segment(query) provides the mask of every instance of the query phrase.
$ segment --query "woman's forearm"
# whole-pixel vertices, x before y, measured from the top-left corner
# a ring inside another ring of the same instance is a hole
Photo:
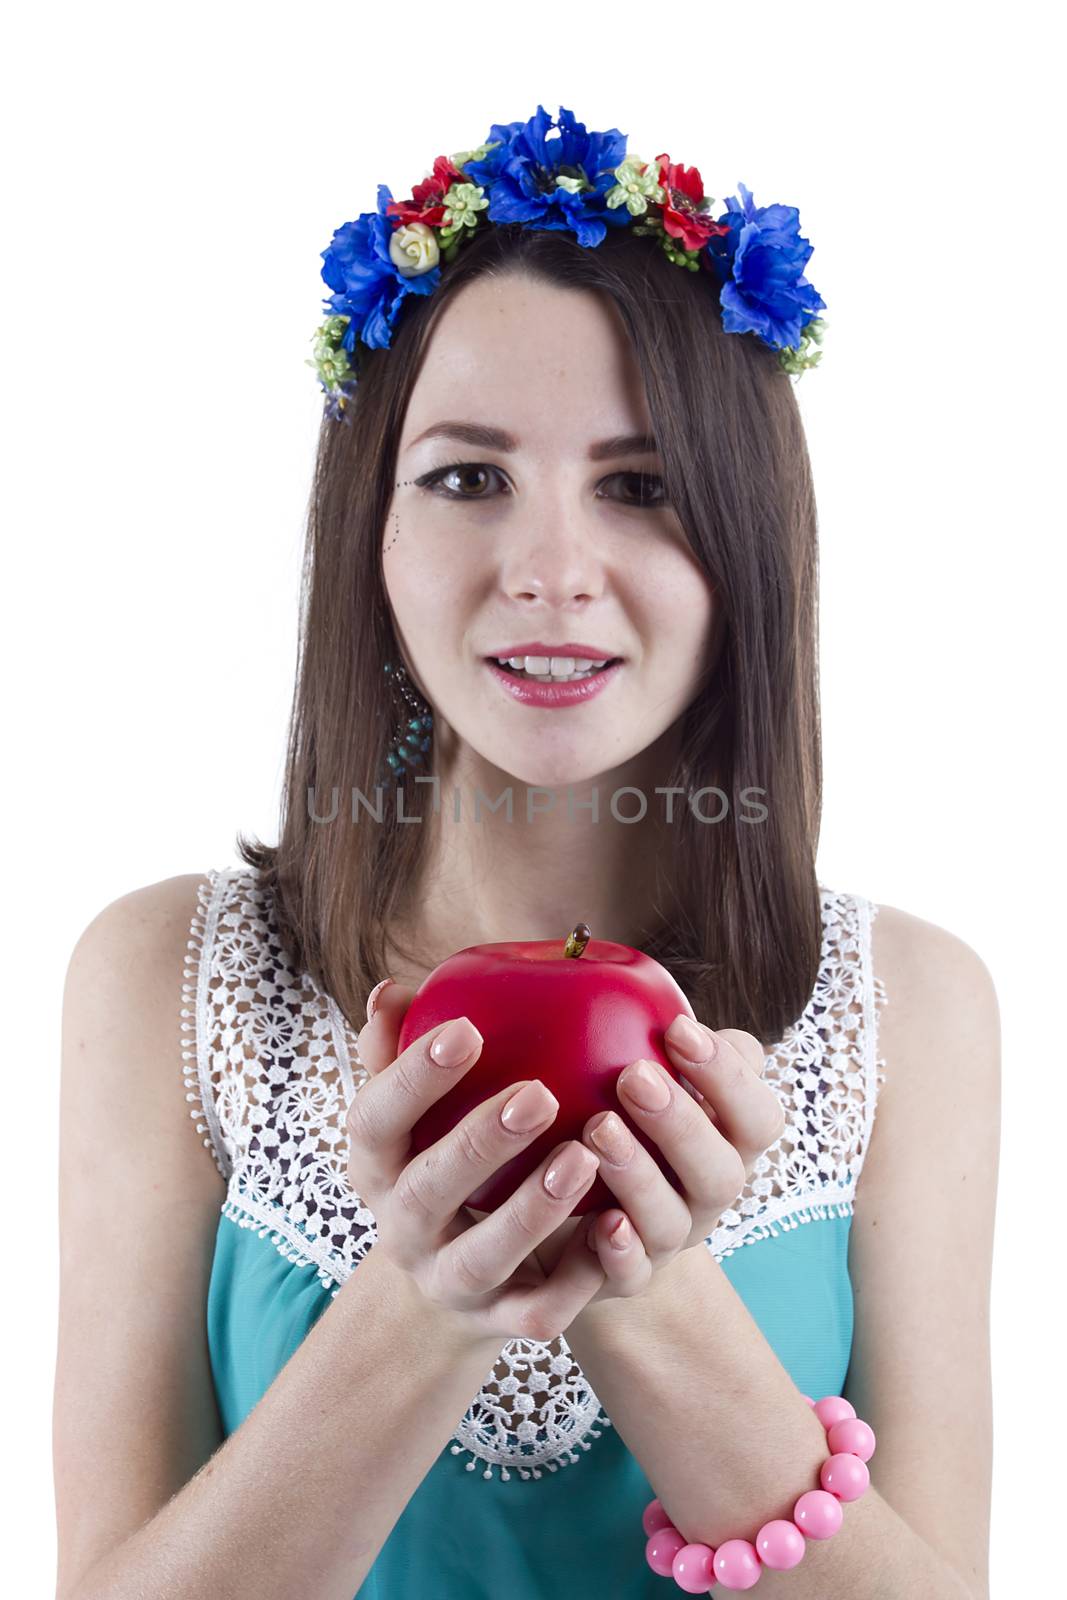
[[[451,1435],[496,1360],[500,1343],[473,1342],[423,1299],[416,1286],[373,1247],[239,1428],[151,1520],[102,1559],[61,1600],[134,1600],[148,1594],[195,1600],[293,1600],[352,1600],[404,1508]]]
[[[685,1251],[660,1271],[657,1288],[634,1298],[607,1300],[589,1305],[566,1331],[570,1348],[627,1447],[638,1460],[666,1512],[684,1538],[716,1547],[728,1537],[752,1538],[762,1521],[789,1517],[800,1492],[818,1486],[818,1471],[828,1454],[825,1432],[718,1264],[700,1247]],[[827,1541],[808,1541],[801,1565],[787,1572],[763,1571],[758,1586],[760,1595],[807,1600],[847,1594],[855,1600],[921,1592],[925,1600],[967,1600],[967,1583],[889,1505],[872,1482],[864,1496],[846,1506],[841,1532]]]

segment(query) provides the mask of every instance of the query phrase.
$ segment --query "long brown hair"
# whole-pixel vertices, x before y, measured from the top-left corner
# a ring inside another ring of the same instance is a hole
[[[237,837],[237,850],[273,892],[279,927],[296,971],[307,971],[358,1028],[369,989],[389,970],[386,938],[407,886],[417,881],[426,845],[425,825],[375,825],[361,805],[355,822],[347,801],[356,789],[372,803],[398,718],[383,666],[403,659],[393,630],[381,568],[381,548],[403,420],[432,329],[454,294],[480,274],[522,271],[551,283],[609,294],[620,312],[641,370],[667,494],[724,610],[725,626],[714,668],[682,719],[679,762],[667,782],[687,793],[713,785],[730,797],[727,815],[713,826],[675,802],[669,917],[642,947],[671,971],[708,1025],[744,1028],[767,1045],[778,1041],[809,1002],[818,971],[822,921],[814,861],[822,806],[816,627],[817,557],[815,504],[808,456],[792,382],[756,336],[723,333],[715,278],[670,264],[655,240],[611,230],[600,246],[588,249],[560,232],[497,224],[476,231],[430,296],[408,298],[389,347],[364,359],[348,425],[323,417],[308,516],[297,669],[277,846]],[[398,777],[404,816],[426,818],[433,786]],[[754,823],[738,799],[745,787],[760,788],[766,819]],[[333,789],[342,797],[331,825],[312,818],[329,809]],[[387,813],[395,818],[396,789],[384,790]]]

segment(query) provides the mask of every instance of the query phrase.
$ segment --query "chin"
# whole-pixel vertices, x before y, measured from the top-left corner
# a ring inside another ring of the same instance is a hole
[[[510,780],[528,787],[552,790],[565,790],[570,786],[576,787],[590,783],[604,775],[605,764],[575,756],[565,759],[546,760],[531,756],[503,753],[493,762]]]
[[[460,723],[452,723],[461,745],[467,745],[459,770],[469,774],[487,799],[493,799],[510,784],[564,791],[570,786],[590,785],[618,768],[620,762],[619,747],[605,748],[602,754],[590,753],[588,740],[582,743],[576,735],[563,739],[559,729],[541,742],[534,729],[525,739],[517,739],[511,729],[495,740],[491,735],[503,733],[483,718],[471,722],[469,736]],[[631,751],[623,750],[623,759],[630,759]],[[606,805],[610,795],[602,796],[602,805]]]

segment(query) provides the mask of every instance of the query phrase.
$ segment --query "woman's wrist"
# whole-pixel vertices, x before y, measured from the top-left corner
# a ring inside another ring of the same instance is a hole
[[[420,1326],[423,1330],[428,1348],[449,1348],[457,1360],[470,1356],[492,1363],[506,1341],[504,1336],[481,1329],[465,1314],[428,1299],[411,1275],[396,1263],[375,1243],[352,1275],[350,1283],[369,1268],[381,1294],[386,1295],[406,1327]]]

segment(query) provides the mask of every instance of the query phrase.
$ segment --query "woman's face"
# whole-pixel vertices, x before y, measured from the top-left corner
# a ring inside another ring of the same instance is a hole
[[[711,585],[664,496],[660,455],[633,442],[608,454],[603,443],[651,433],[642,383],[617,310],[606,296],[554,286],[514,272],[500,279],[478,278],[450,303],[432,335],[404,422],[383,548],[383,572],[398,638],[412,678],[434,708],[436,729],[454,756],[475,755],[526,784],[554,788],[591,779],[626,764],[664,734],[691,703],[708,660],[716,609]],[[595,694],[548,706],[543,699],[544,660],[532,661],[531,689],[492,666],[488,657],[547,656],[553,675],[574,644],[596,659],[622,658]],[[433,435],[456,422],[500,431],[492,442]]]

